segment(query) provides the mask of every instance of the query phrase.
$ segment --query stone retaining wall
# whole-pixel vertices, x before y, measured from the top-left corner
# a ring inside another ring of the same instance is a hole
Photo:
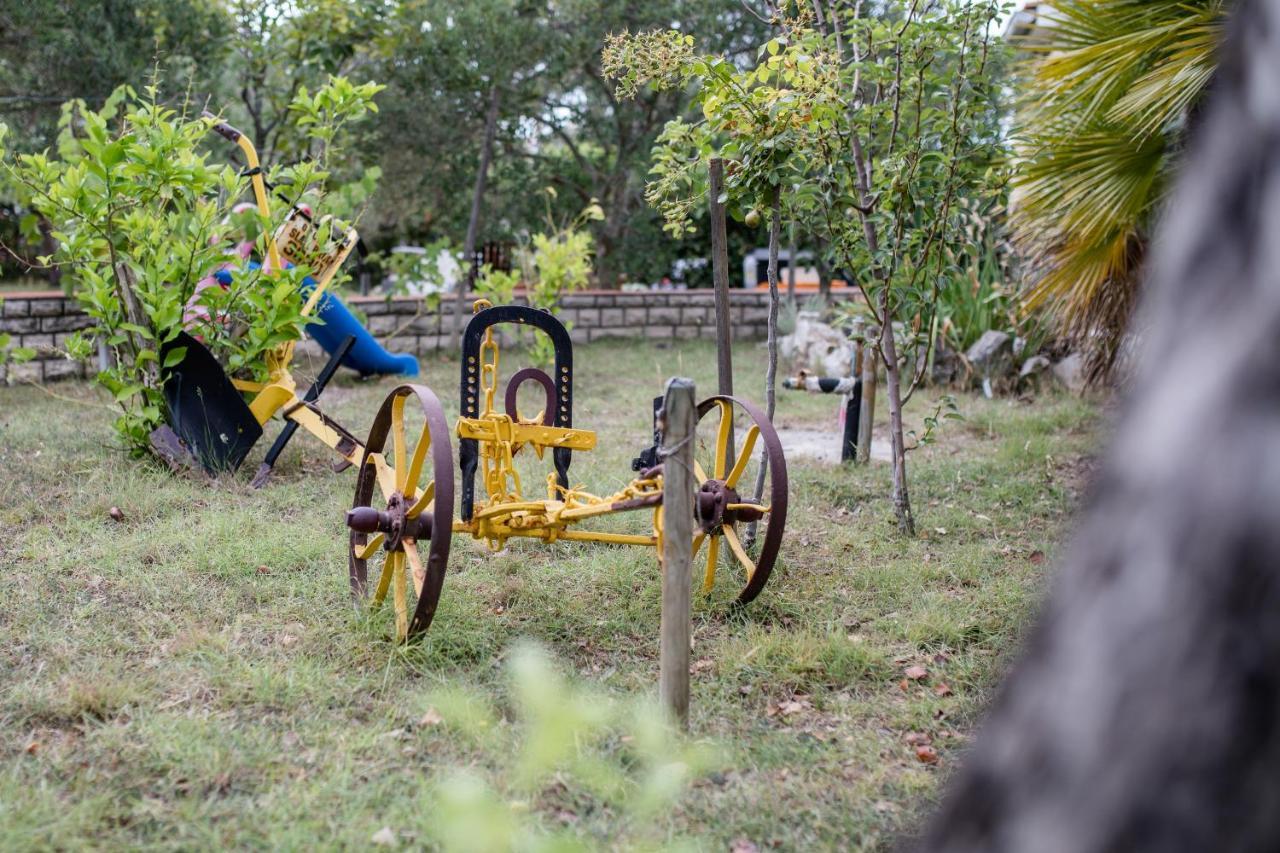
[[[4,301],[0,308],[0,333],[9,333],[11,346],[33,348],[36,352],[35,360],[23,364],[6,366],[14,381],[48,381],[86,376],[86,364],[66,359],[60,354],[65,340],[73,332],[90,328],[94,321],[81,311],[76,300],[63,297],[61,293],[14,293],[2,294]],[[0,365],[0,379],[5,377],[6,365]]]
[[[608,291],[584,291],[565,296],[555,314],[571,326],[570,335],[577,344],[609,338],[686,339],[715,337],[714,295],[711,290],[626,292]],[[88,367],[60,356],[60,347],[71,332],[88,328],[93,324],[73,300],[56,293],[15,293],[5,295],[0,315],[0,331],[12,335],[12,345],[34,348],[38,356],[33,362],[8,367],[14,380],[49,381],[86,375]],[[421,298],[350,297],[348,304],[355,312],[365,315],[367,328],[391,351],[419,354],[458,347],[457,338],[452,332],[454,303],[451,299],[438,310],[425,309]],[[736,290],[731,292],[731,321],[735,340],[760,339],[766,335],[769,295],[763,290]],[[302,351],[320,354],[317,344],[308,340],[301,345]]]

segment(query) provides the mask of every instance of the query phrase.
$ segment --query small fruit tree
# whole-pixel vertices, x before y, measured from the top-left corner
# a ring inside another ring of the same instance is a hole
[[[999,3],[962,0],[868,4],[851,0],[784,0],[760,13],[776,30],[751,64],[697,52],[695,36],[674,31],[616,35],[605,46],[605,68],[618,82],[618,95],[633,96],[641,86],[696,88],[700,117],[670,122],[657,142],[647,198],[662,211],[672,232],[688,229],[691,210],[702,201],[706,160],[717,153],[727,159],[726,200],[731,210],[770,210],[771,289],[776,291],[776,257],[782,221],[787,218],[829,247],[829,260],[863,292],[865,308],[881,331],[875,343],[885,367],[893,462],[893,501],[900,530],[915,533],[907,485],[903,406],[923,379],[940,286],[948,279],[962,236],[959,200],[980,196],[1001,183],[993,167],[1000,143],[998,72],[1002,64],[993,25],[1000,11]]]

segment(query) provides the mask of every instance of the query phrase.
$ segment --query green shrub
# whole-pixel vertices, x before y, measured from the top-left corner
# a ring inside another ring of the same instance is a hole
[[[40,261],[61,265],[76,299],[95,323],[87,335],[75,334],[64,345],[69,358],[87,358],[92,336],[106,342],[113,364],[96,376],[123,409],[115,427],[132,453],[146,453],[150,431],[164,420],[161,350],[185,328],[201,338],[231,374],[264,379],[264,354],[300,336],[304,324],[299,287],[308,270],[302,266],[268,276],[259,271],[242,271],[229,289],[198,286],[232,258],[231,249],[246,236],[255,242],[258,257],[265,257],[265,236],[280,224],[253,214],[232,214],[249,187],[222,155],[209,155],[211,120],[163,105],[153,85],[140,96],[130,87],[119,88],[97,112],[78,100],[64,106],[57,155],[41,152],[6,157],[0,149],[0,176],[25,206],[49,220],[58,244],[55,256]],[[333,155],[342,125],[372,110],[376,84],[355,85],[339,77],[312,95],[301,89],[291,106],[294,131],[315,142],[316,158],[290,167],[269,169],[270,183],[288,189],[291,202],[318,206],[326,198],[324,157]],[[169,351],[167,361],[174,364],[185,354],[180,348]],[[281,221],[290,205],[278,205]]]

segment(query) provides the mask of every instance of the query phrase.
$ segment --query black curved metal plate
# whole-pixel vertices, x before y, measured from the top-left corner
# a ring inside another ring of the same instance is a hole
[[[252,412],[219,363],[204,345],[187,333],[181,331],[174,339],[162,345],[160,352],[161,364],[176,350],[184,347],[186,352],[176,364],[162,371],[163,393],[168,410],[168,423],[206,471],[213,474],[236,470],[264,432]]]

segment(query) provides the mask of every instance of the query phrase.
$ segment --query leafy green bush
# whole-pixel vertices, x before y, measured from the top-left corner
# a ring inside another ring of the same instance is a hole
[[[476,284],[476,291],[496,304],[507,304],[513,297],[516,286],[523,281],[526,286],[529,306],[553,311],[563,294],[583,289],[589,284],[592,268],[591,261],[594,250],[594,239],[587,227],[587,223],[604,219],[604,212],[594,199],[570,221],[558,223],[553,218],[550,203],[555,197],[555,190],[549,187],[544,190],[547,202],[546,221],[548,230],[535,234],[517,250],[518,271],[505,272],[494,270],[486,264]],[[544,335],[535,335],[531,353],[533,360],[541,364],[550,363],[555,355],[551,343]]]
[[[123,409],[115,427],[132,453],[145,453],[150,431],[164,419],[160,351],[185,328],[201,338],[232,375],[265,379],[264,355],[281,344],[298,339],[304,324],[299,287],[308,271],[304,266],[265,274],[260,270],[242,270],[228,289],[200,284],[235,257],[234,246],[245,240],[253,241],[258,257],[266,257],[264,235],[273,232],[290,207],[280,203],[278,221],[265,221],[256,213],[235,213],[249,186],[221,155],[208,154],[212,121],[163,104],[154,85],[139,95],[128,86],[118,89],[97,112],[78,101],[65,106],[56,157],[44,152],[5,157],[0,149],[0,177],[24,205],[50,221],[58,246],[55,256],[40,261],[61,265],[75,297],[95,324],[87,335],[75,334],[64,344],[68,357],[87,358],[92,336],[106,342],[113,364],[96,376]],[[374,109],[375,84],[356,85],[335,77],[314,96],[300,90],[291,107],[295,131],[314,141],[313,158],[293,166],[268,169],[268,181],[288,191],[289,201],[319,207],[326,198],[325,158],[334,155],[342,126]],[[180,360],[184,351],[175,348],[167,354],[170,364]]]
[[[961,204],[964,240],[947,249],[948,266],[938,292],[937,323],[935,345],[944,344],[954,351],[963,353],[988,331],[995,330],[1027,339],[1026,354],[1033,354],[1041,348],[1047,334],[1042,317],[1025,313],[1018,291],[1018,271],[1013,267],[1017,255],[1007,237],[1003,208],[981,213],[970,203]]]

